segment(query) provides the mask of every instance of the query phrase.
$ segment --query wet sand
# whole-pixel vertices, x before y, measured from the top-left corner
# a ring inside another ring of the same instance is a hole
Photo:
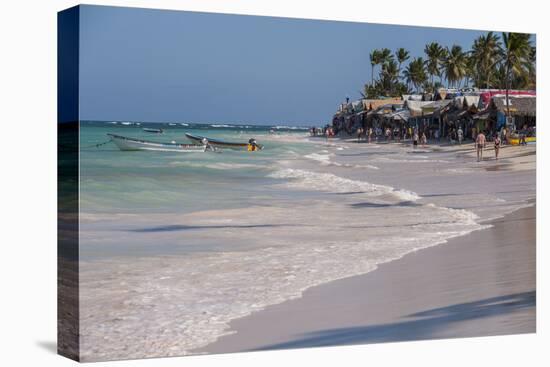
[[[344,279],[308,289],[301,298],[271,306],[262,311],[231,322],[231,330],[235,332],[193,353],[220,353],[270,349],[314,347],[432,339],[527,333],[535,332],[536,324],[535,305],[536,301],[535,254],[536,250],[535,229],[536,206],[518,210],[504,217],[490,222],[493,227],[453,239],[447,243],[410,254],[398,260],[384,264],[371,273]]]

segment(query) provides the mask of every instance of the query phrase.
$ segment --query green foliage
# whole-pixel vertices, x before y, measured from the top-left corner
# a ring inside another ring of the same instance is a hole
[[[403,74],[407,83],[412,85],[414,89],[417,93],[421,91],[420,89],[428,79],[427,76],[425,66],[425,62],[422,57],[418,57],[413,59],[408,65],[404,71]]]
[[[369,56],[371,67],[371,81],[369,85],[365,85],[364,96],[368,98],[377,98],[381,96],[396,96],[409,93],[411,88],[417,92],[433,92],[442,87],[445,80],[447,87],[462,87],[471,86],[479,88],[536,89],[536,49],[529,34],[513,33],[502,33],[500,37],[492,31],[478,37],[474,42],[470,50],[466,51],[460,46],[445,47],[436,42],[428,43],[423,51],[427,58],[417,57],[411,58],[410,52],[403,48],[399,48],[392,54],[391,50],[386,48],[372,51]],[[435,80],[436,76],[440,81]]]

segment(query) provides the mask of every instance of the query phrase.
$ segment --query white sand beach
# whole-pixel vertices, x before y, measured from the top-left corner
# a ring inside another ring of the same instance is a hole
[[[275,305],[245,318],[233,321],[230,328],[237,333],[222,338],[197,352],[218,353],[269,349],[314,347],[387,342],[527,333],[536,332],[535,302],[535,208],[531,206],[491,222],[493,227],[451,240],[446,244],[407,255],[403,258],[383,265],[371,273],[336,281],[307,290],[302,298]]]
[[[338,280],[306,290],[302,297],[268,307],[264,310],[231,322],[231,334],[222,337],[214,343],[192,352],[197,353],[220,353],[270,349],[314,347],[357,344],[527,333],[535,332],[536,324],[535,239],[536,207],[531,206],[514,211],[502,217],[484,222],[489,228],[479,230],[437,246],[411,253],[400,259],[383,264],[370,273]],[[499,179],[499,173],[504,173],[508,181],[528,174],[534,186],[535,147],[508,147],[501,149],[500,160],[495,162],[492,150],[487,150],[484,162],[467,164],[461,172],[479,171],[479,175],[489,175],[493,179]],[[475,155],[471,144],[431,147],[424,153],[430,158],[434,151],[453,152],[461,156],[474,159]],[[488,187],[480,187],[481,192]]]

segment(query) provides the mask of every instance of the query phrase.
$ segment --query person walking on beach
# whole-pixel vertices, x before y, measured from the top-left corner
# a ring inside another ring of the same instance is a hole
[[[459,126],[457,133],[457,138],[460,146],[462,144],[464,133],[463,135],[463,130]]]
[[[498,160],[499,151],[501,143],[501,141],[497,133],[496,135],[495,133],[494,144],[495,156],[495,160]]]
[[[477,136],[475,141],[477,154],[477,161],[479,162],[483,159],[482,154],[483,156],[483,149],[485,148],[486,142],[486,138],[483,132],[480,132]]]
[[[363,130],[360,126],[357,130],[357,142],[359,143],[361,140],[363,134]]]
[[[427,138],[425,132],[423,132],[421,138],[421,143],[423,148],[425,148],[427,143]]]
[[[418,144],[418,140],[419,138],[417,130],[415,128],[415,131],[414,131],[412,139],[413,139],[413,148],[416,148]]]
[[[371,143],[373,131],[372,127],[371,126],[368,130],[368,143]]]

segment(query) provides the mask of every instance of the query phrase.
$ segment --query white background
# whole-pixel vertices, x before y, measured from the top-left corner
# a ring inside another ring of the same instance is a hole
[[[0,240],[0,366],[67,366],[75,363],[55,354],[56,326],[56,12],[78,3],[63,0],[24,1],[2,1],[0,8],[0,193],[1,197]],[[264,352],[104,363],[93,365],[142,366],[270,366],[317,364],[323,366],[341,365],[458,366],[475,366],[486,365],[521,366],[548,365],[550,358],[542,347],[550,345],[548,287],[544,279],[549,279],[548,232],[541,223],[549,217],[543,205],[548,203],[544,188],[548,183],[548,150],[544,145],[548,138],[548,118],[549,18],[543,1],[474,1],[466,0],[444,1],[365,1],[338,0],[328,1],[251,0],[107,1],[94,0],[95,4],[118,5],[217,12],[417,25],[532,32],[537,33],[538,75],[538,141],[537,145],[538,177],[538,247],[537,334],[533,335],[401,343],[274,352]]]

